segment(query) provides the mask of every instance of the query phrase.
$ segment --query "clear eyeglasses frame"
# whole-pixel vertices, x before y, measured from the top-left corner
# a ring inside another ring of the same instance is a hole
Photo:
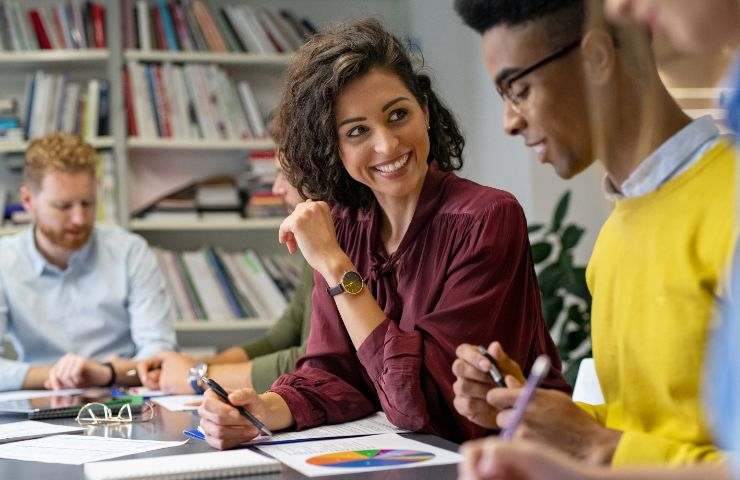
[[[118,410],[117,414],[113,414],[113,412],[109,406],[102,403],[95,402],[84,405],[80,410],[75,420],[79,424],[84,426],[89,425],[113,425],[130,424],[134,422],[146,422],[150,421],[154,418],[155,412],[153,404],[148,401],[141,404],[141,412],[136,415],[132,413],[131,403],[123,404]]]

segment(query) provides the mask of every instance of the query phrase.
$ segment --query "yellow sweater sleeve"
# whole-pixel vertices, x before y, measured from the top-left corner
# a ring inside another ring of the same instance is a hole
[[[606,419],[607,407],[605,404],[597,405],[588,404],[579,402],[575,402],[577,406],[592,417],[599,423],[602,425],[606,425]]]
[[[616,467],[630,465],[668,464],[673,465],[679,465],[700,462],[717,462],[724,461],[725,454],[715,446],[710,444],[699,445],[671,440],[661,436],[638,432],[623,432],[622,436],[612,460],[612,466]]]

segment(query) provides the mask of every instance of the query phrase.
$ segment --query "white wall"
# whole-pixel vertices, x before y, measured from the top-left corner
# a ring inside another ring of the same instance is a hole
[[[480,36],[462,24],[452,6],[452,0],[409,0],[409,18],[411,35],[421,46],[426,64],[433,77],[436,90],[458,116],[466,138],[464,176],[485,185],[489,185],[509,191],[515,195],[523,206],[530,223],[549,220],[555,202],[566,189],[572,190],[569,219],[586,227],[586,234],[577,253],[577,258],[584,263],[588,258],[597,232],[609,212],[610,207],[601,190],[601,170],[596,166],[572,180],[566,182],[558,178],[550,167],[537,164],[532,153],[525,147],[521,139],[508,137],[502,130],[502,104],[480,59]]]

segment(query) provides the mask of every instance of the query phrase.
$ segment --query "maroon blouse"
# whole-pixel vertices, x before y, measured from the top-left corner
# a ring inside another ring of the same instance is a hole
[[[298,429],[355,420],[382,409],[394,425],[410,430],[432,433],[457,442],[481,436],[488,432],[459,415],[454,408],[452,386],[455,380],[451,369],[457,345],[464,343],[487,345],[496,339],[527,373],[538,353],[548,353],[555,367],[543,386],[570,391],[561,374],[559,357],[542,319],[539,290],[531,258],[525,216],[513,195],[429,168],[411,224],[395,253],[387,255],[379,235],[381,216],[378,206],[356,213],[341,207],[333,210],[339,244],[361,274],[386,317],[356,351],[323,278],[316,272],[310,334],[305,357],[298,362],[295,373],[282,375],[270,388],[287,402]]]

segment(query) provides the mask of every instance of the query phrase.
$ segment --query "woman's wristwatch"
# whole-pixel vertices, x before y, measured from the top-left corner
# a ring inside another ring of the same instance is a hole
[[[343,275],[339,284],[331,288],[327,287],[328,295],[335,296],[345,292],[355,296],[361,293],[364,287],[364,281],[361,275],[355,271],[346,271]]]
[[[206,391],[202,387],[200,383],[201,377],[207,375],[208,365],[204,362],[198,362],[193,366],[189,369],[188,376],[188,381],[191,387],[196,394],[202,394]]]

